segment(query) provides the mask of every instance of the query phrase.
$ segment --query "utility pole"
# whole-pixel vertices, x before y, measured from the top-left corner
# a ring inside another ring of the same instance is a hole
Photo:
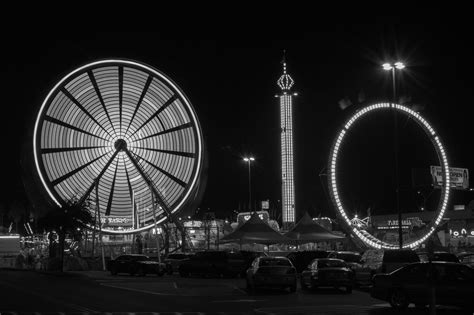
[[[95,193],[96,191],[96,208],[98,216],[99,226],[99,245],[101,249],[101,254],[103,271],[106,271],[105,256],[102,239],[101,227],[102,223],[101,221],[99,204],[98,189],[99,180],[100,179],[96,178]]]
[[[158,231],[156,219],[156,206],[155,197],[153,191],[150,186],[150,188],[151,196],[153,212],[154,225],[155,233],[155,237],[157,250],[157,254],[158,262],[162,263],[161,262],[160,251],[161,251]]]
[[[396,208],[398,215],[398,221],[399,243],[399,248],[402,249],[403,247],[402,218],[399,197],[400,190],[399,185],[399,169],[398,152],[399,148],[398,141],[398,132],[397,109],[395,108],[396,102],[396,78],[395,73],[396,69],[401,70],[405,68],[405,65],[401,62],[397,62],[393,64],[387,63],[382,65],[384,70],[391,71],[392,77],[392,85],[393,95],[392,106],[394,121],[394,140],[395,166],[395,179],[396,201]]]

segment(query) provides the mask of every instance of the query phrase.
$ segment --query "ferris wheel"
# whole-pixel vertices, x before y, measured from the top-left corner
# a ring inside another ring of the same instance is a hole
[[[62,206],[73,197],[97,200],[102,218],[120,220],[127,231],[134,232],[149,229],[156,219],[158,224],[170,215],[177,212],[193,199],[199,186],[203,162],[203,136],[197,116],[189,100],[176,84],[160,71],[139,62],[127,60],[102,60],[87,64],[69,73],[56,84],[43,101],[34,126],[33,154],[38,174],[46,192],[57,205]],[[105,226],[101,230],[112,233],[124,233]],[[155,214],[151,210],[156,203],[160,205]]]

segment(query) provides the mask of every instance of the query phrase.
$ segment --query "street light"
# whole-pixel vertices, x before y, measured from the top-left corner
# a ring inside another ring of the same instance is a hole
[[[389,71],[391,70],[392,71],[392,75],[393,93],[393,101],[395,104],[396,100],[396,84],[395,75],[396,69],[401,70],[405,68],[405,64],[402,62],[395,62],[394,64],[388,63],[384,63],[382,66],[384,70]]]
[[[250,166],[252,161],[254,161],[256,160],[252,157],[244,157],[243,160],[248,163],[249,182],[249,211],[251,211],[251,168]]]
[[[395,170],[396,192],[396,209],[398,213],[398,219],[399,241],[399,248],[402,249],[403,247],[402,221],[402,217],[400,208],[399,195],[399,185],[398,162],[398,138],[397,114],[397,110],[393,106],[394,120],[394,141],[395,163]],[[392,71],[393,100],[392,101],[394,105],[396,102],[396,77],[395,75],[396,69],[401,70],[405,68],[405,65],[401,62],[395,62],[394,64],[388,63],[384,63],[382,66],[384,70],[388,71]]]

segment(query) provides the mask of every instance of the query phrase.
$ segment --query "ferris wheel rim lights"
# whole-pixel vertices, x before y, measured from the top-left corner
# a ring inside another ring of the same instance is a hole
[[[112,58],[91,62],[77,68],[67,74],[60,79],[49,92],[43,101],[36,117],[33,134],[33,151],[35,167],[41,182],[47,194],[55,204],[62,208],[61,198],[58,200],[48,182],[47,173],[43,174],[44,162],[40,160],[41,156],[38,151],[42,148],[38,139],[43,128],[43,117],[48,109],[53,105],[51,103],[54,99],[55,95],[59,89],[69,82],[90,69],[97,69],[102,66],[113,65],[129,67],[147,72],[168,85],[187,109],[192,121],[187,124],[192,124],[195,134],[196,132],[195,141],[195,172],[194,170],[192,176],[187,182],[187,188],[184,195],[180,196],[177,203],[173,208],[171,212],[176,213],[189,199],[194,192],[197,185],[203,164],[203,137],[202,132],[197,115],[193,107],[188,98],[177,84],[166,75],[160,71],[144,63],[131,60],[116,58]],[[134,228],[128,233],[146,230],[154,226],[154,223],[142,227]],[[129,139],[123,139],[115,133],[114,138],[110,141],[116,141],[120,139],[124,141]],[[124,234],[128,232],[124,231],[106,230],[109,233],[117,233]],[[166,215],[159,218],[157,216],[157,223],[160,223],[168,217]]]
[[[441,196],[438,206],[436,218],[430,223],[428,231],[425,235],[414,241],[403,245],[403,248],[415,248],[426,240],[435,230],[443,218],[448,202],[450,189],[449,166],[445,150],[439,138],[434,129],[423,117],[416,112],[402,105],[390,103],[379,103],[365,107],[360,110],[347,120],[342,129],[338,134],[331,150],[329,166],[330,171],[329,182],[331,198],[338,211],[339,215],[343,218],[345,223],[349,226],[354,234],[365,243],[375,248],[394,249],[398,249],[399,246],[381,241],[364,230],[360,230],[351,227],[350,219],[345,211],[341,201],[337,187],[336,173],[337,167],[337,159],[343,139],[351,127],[358,119],[375,110],[391,109],[400,111],[408,115],[418,123],[429,137],[435,148],[440,163],[442,168],[442,173],[444,184],[441,188]]]

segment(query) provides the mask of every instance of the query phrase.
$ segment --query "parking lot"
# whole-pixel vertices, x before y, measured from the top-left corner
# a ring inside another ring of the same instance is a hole
[[[322,289],[314,291],[302,291],[299,286],[295,293],[268,290],[260,291],[253,295],[248,295],[245,288],[245,280],[240,278],[182,278],[178,275],[165,275],[161,277],[149,275],[143,277],[126,275],[111,276],[108,272],[98,271],[66,272],[61,274],[19,271],[0,270],[0,313],[22,314],[34,312],[43,313],[62,312],[67,314],[130,313],[213,314],[371,314],[428,314],[428,310],[418,310],[412,307],[402,313],[391,309],[387,303],[371,298],[366,290],[355,290],[350,294],[332,289]],[[437,314],[464,314],[456,309],[439,307]]]

